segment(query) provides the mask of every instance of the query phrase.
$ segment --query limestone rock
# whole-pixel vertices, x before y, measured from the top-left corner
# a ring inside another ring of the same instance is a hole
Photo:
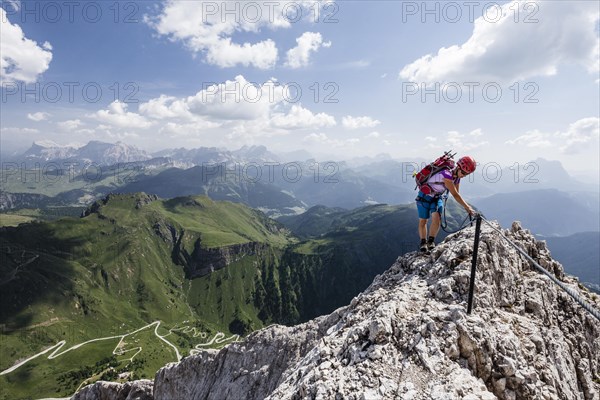
[[[155,377],[153,397],[157,400],[187,399],[269,399],[273,400],[312,399],[554,399],[600,399],[600,323],[546,277],[538,272],[515,250],[484,223],[482,229],[476,280],[474,309],[471,315],[465,314],[474,229],[469,228],[450,236],[427,257],[412,253],[402,256],[364,292],[355,297],[350,304],[327,315],[294,327],[270,326],[218,351],[208,350],[162,368]],[[545,245],[516,223],[505,234],[559,279],[570,286],[596,308],[600,308],[600,301],[586,290],[578,287],[576,279],[565,275],[561,265],[552,259]],[[117,388],[103,382],[100,389],[84,388],[87,397],[75,397],[79,400],[104,399],[114,400]]]
[[[74,400],[153,400],[153,382],[150,380],[140,380],[133,382],[129,382],[122,384],[117,383],[100,381],[85,387],[72,398]]]

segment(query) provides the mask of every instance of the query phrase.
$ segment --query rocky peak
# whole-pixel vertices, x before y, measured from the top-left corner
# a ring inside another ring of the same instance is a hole
[[[427,257],[412,253],[399,258],[384,274],[377,276],[371,286],[345,306],[326,316],[292,327],[274,325],[251,334],[243,340],[221,349],[204,351],[162,368],[155,377],[153,391],[147,391],[148,398],[171,399],[356,399],[597,399],[600,394],[600,323],[544,275],[540,273],[484,223],[482,229],[473,313],[467,316],[466,309],[474,229],[469,228],[450,236]],[[597,308],[600,300],[579,286],[576,279],[565,275],[561,265],[552,259],[546,245],[514,223],[512,228],[503,232],[541,264]],[[105,397],[83,397],[100,383],[82,390],[74,399],[93,399]]]
[[[118,163],[140,162],[149,160],[151,158],[145,151],[141,150],[134,146],[119,142],[113,144],[99,141],[90,141],[86,145],[80,146],[69,145],[63,146],[47,140],[45,141],[35,141],[30,148],[21,157],[26,160],[31,161],[55,161],[71,159],[76,159],[83,163],[95,163],[101,165],[112,165]]]
[[[256,145],[250,146],[244,145],[239,149],[231,152],[234,156],[238,157],[242,160],[262,161],[267,162],[277,162],[281,159],[276,155],[270,152],[265,146],[261,145]]]
[[[22,156],[24,159],[38,161],[49,161],[59,159],[65,159],[74,156],[78,150],[72,146],[62,146],[54,142],[47,140],[42,140],[40,141],[34,141],[31,146]]]
[[[126,163],[144,161],[149,160],[151,157],[144,151],[139,149],[135,146],[126,144],[122,142],[112,143],[108,143],[97,141],[91,141],[80,149],[79,150],[77,156],[84,160],[102,165],[111,165],[119,163]]]
[[[141,209],[146,205],[158,200],[159,200],[159,196],[152,194],[147,194],[143,192],[139,192],[137,193],[124,194],[114,193],[109,193],[104,198],[95,201],[83,211],[82,210],[81,217],[83,218],[95,213],[99,215],[100,218],[104,217],[101,211],[103,207],[110,204],[111,205],[119,201],[125,201],[127,205],[135,205],[135,209]]]

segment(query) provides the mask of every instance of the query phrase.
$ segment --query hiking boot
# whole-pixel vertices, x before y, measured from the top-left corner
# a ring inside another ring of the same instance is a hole
[[[435,246],[436,246],[434,242],[428,242],[427,245],[427,250],[429,251],[433,250]]]
[[[428,252],[428,248],[427,243],[421,243],[420,246],[419,251],[423,253],[424,253]]]

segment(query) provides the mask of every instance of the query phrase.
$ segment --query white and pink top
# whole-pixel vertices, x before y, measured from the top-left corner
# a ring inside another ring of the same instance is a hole
[[[431,188],[434,192],[431,196],[439,195],[444,193],[446,189],[444,182],[444,179],[448,179],[453,180],[456,185],[460,182],[460,178],[453,178],[451,170],[445,169],[435,174],[430,178],[428,179],[427,183]]]

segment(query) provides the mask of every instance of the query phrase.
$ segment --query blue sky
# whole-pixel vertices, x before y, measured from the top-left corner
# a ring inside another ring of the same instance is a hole
[[[64,2],[10,2],[2,2],[2,153],[24,150],[35,140],[51,140],[62,145],[98,140],[130,143],[148,151],[171,147],[215,146],[236,149],[243,145],[262,144],[277,152],[302,149],[343,158],[387,153],[396,158],[435,157],[441,150],[452,148],[462,154],[469,153],[482,162],[494,161],[508,166],[542,157],[560,161],[571,170],[599,170],[598,120],[599,112],[598,22],[600,2],[528,1],[467,3],[463,2],[337,1],[306,2],[294,1],[223,2],[197,1],[124,2],[74,2],[71,10]],[[226,14],[225,8],[237,9],[238,13]]]

